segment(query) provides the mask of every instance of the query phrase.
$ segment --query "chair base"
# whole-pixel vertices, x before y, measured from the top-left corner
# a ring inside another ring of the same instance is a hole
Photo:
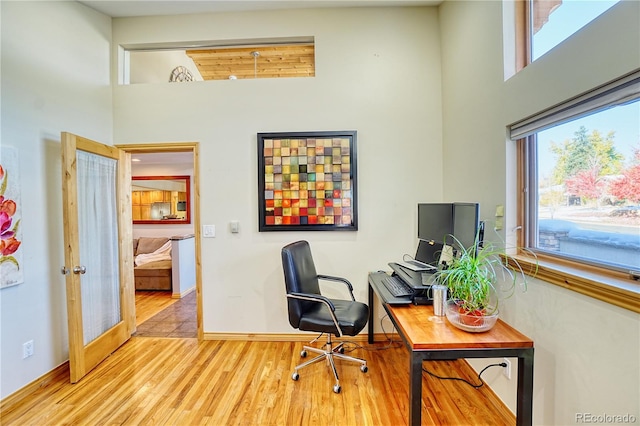
[[[307,366],[326,359],[330,365],[336,381],[333,390],[336,393],[340,393],[341,389],[339,382],[339,377],[336,368],[334,358],[335,358],[347,361],[356,362],[361,364],[360,368],[363,373],[368,371],[367,361],[362,359],[344,355],[343,342],[334,347],[331,339],[331,335],[329,333],[327,341],[323,346],[326,349],[321,349],[309,346],[304,346],[301,352],[301,357],[306,357],[307,351],[310,352],[318,353],[319,355],[295,367],[292,377],[293,380],[298,380],[299,377],[298,370]]]

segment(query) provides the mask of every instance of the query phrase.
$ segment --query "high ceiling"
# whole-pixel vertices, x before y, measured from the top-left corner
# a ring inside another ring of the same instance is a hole
[[[169,1],[147,0],[118,1],[108,0],[85,0],[80,2],[102,13],[115,18],[141,16],[175,15],[220,12],[231,12],[257,10],[271,10],[313,8],[346,7],[394,7],[417,6],[438,6],[443,0],[308,0],[286,1],[273,0],[251,1],[238,0],[228,1]]]

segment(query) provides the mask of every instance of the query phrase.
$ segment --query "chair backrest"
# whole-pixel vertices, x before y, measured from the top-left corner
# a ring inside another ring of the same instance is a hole
[[[303,240],[292,243],[282,248],[281,254],[285,281],[286,290],[287,294],[292,293],[297,293],[320,294],[320,287],[310,247],[308,242]],[[288,298],[288,303],[289,321],[292,327],[298,328],[301,317],[308,307],[312,306],[317,302],[312,302]]]

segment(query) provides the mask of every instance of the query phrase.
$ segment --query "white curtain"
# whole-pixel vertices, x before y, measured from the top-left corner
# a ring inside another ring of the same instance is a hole
[[[82,311],[84,344],[91,342],[120,321],[119,272],[118,230],[116,187],[117,165],[116,160],[77,150],[78,213],[79,217],[79,239],[81,264],[86,267],[86,273],[81,276]]]

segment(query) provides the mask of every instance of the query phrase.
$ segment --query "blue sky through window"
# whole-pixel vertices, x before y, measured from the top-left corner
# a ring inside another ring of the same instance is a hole
[[[533,36],[532,60],[535,60],[569,37],[617,3],[620,0],[563,0],[561,4],[550,14],[548,22]]]
[[[624,155],[626,162],[633,158],[633,149],[640,147],[640,101],[618,107],[573,121],[538,133],[540,167],[541,177],[550,172],[555,162],[553,155],[548,151],[549,142],[553,141],[560,144],[565,140],[571,139],[580,127],[584,126],[590,134],[593,130],[598,130],[602,135],[606,135],[609,131],[615,131],[615,145],[617,150]],[[605,12],[621,0],[563,0],[561,4],[550,14],[548,22],[534,35],[533,44],[533,59],[539,58],[554,47]]]

